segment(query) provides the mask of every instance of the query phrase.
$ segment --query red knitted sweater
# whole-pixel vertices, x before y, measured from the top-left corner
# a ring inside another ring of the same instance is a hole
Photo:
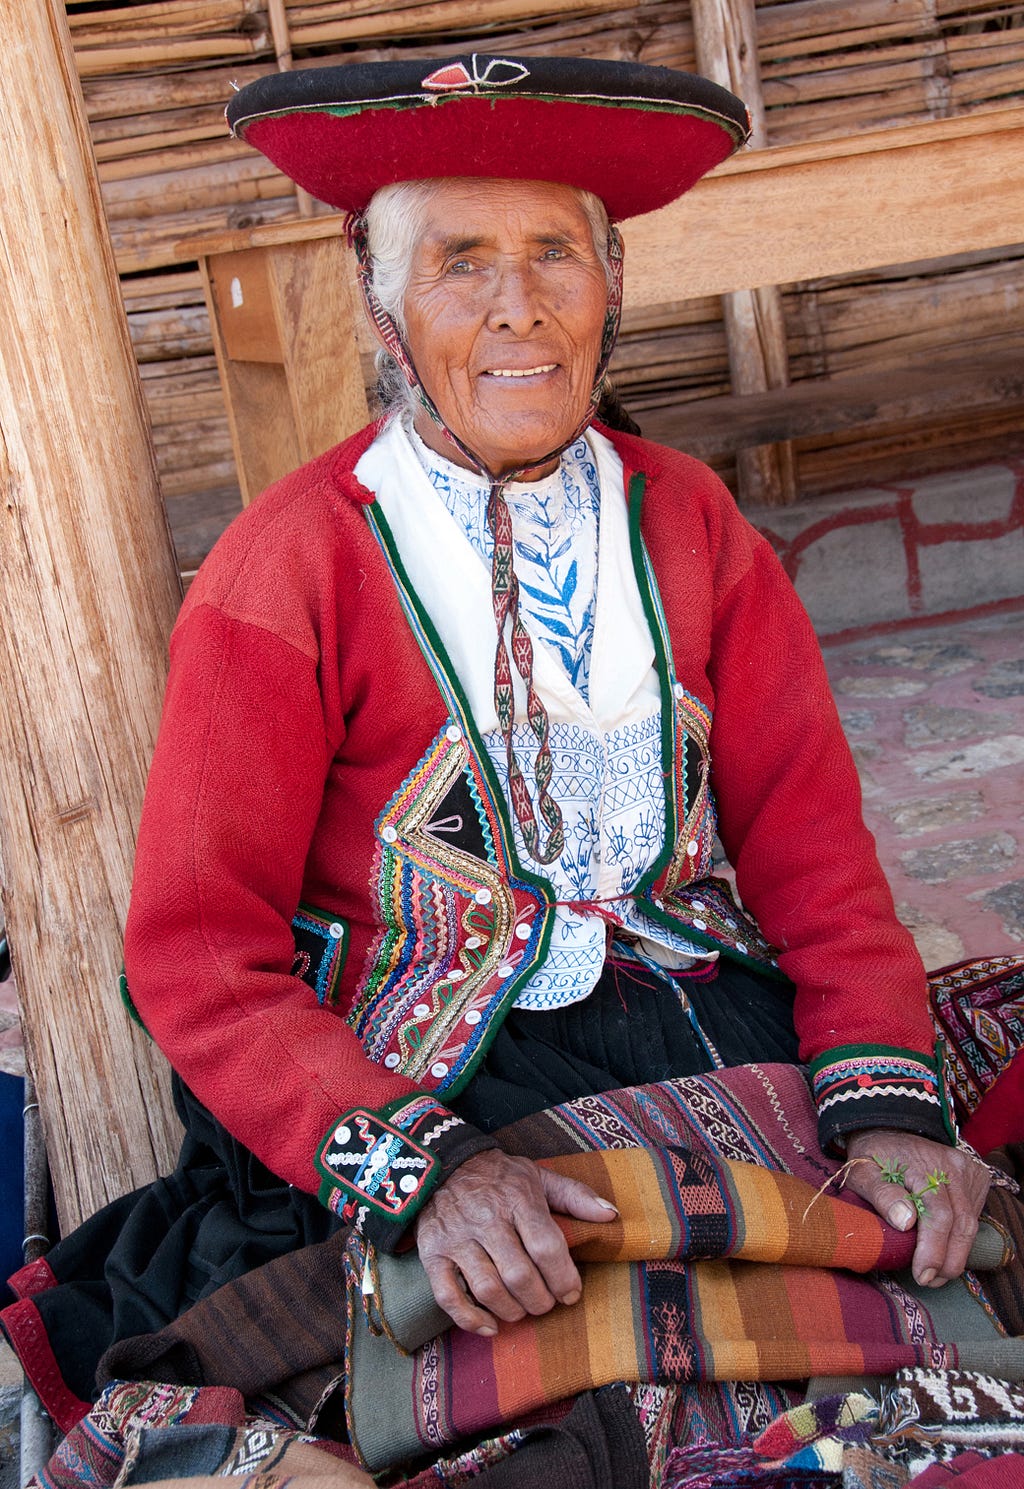
[[[269,489],[230,526],[192,584],[174,632],[164,714],[146,796],[126,939],[126,968],[132,999],[149,1031],[199,1097],[273,1171],[338,1208],[372,1193],[345,1168],[351,1108],[364,1112],[359,1148],[383,1170],[405,1142],[418,1187],[382,1213],[406,1220],[443,1172],[480,1145],[407,1077],[370,1060],[346,1019],[381,949],[379,816],[452,719],[408,621],[352,468],[376,433],[372,427]],[[710,754],[720,833],[744,901],[796,987],[795,1015],[802,1056],[811,1062],[827,1136],[859,1126],[904,1126],[941,1138],[944,1127],[923,969],[909,934],[900,925],[861,814],[859,786],[808,619],[769,546],[740,515],[727,491],[707,468],[680,453],[614,434],[626,471],[646,475],[641,525],[668,623],[674,678],[713,712]],[[294,916],[301,901],[321,908],[340,936],[328,1000],[295,973]],[[324,1167],[324,1132],[338,1139]]]

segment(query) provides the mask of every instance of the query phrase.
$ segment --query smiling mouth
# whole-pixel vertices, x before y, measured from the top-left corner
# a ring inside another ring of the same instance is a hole
[[[490,377],[512,379],[529,377],[549,372],[555,370],[559,364],[553,363],[526,369],[489,369],[483,374]]]

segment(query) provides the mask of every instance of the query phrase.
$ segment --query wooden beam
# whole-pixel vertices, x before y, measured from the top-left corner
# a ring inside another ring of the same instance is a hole
[[[628,307],[647,305],[775,283],[783,284],[1024,242],[1024,105],[986,114],[868,133],[854,138],[773,148],[732,158],[677,203],[625,225]]]
[[[734,453],[763,442],[799,439],[877,423],[888,424],[951,413],[1024,403],[1024,360],[1017,351],[967,360],[945,360],[881,375],[876,372],[808,381],[754,395],[720,397],[647,409],[637,415],[645,436],[706,460]]]
[[[117,987],[139,809],[160,711],[167,637],[181,597],[154,462],[61,0],[0,0],[0,125],[9,155],[0,232],[0,575],[5,611],[0,643],[0,835],[4,875],[4,907],[20,996],[27,1053],[39,1093],[61,1225],[68,1229],[107,1201],[151,1179],[172,1162],[181,1134],[169,1100],[166,1063],[121,1007]]]

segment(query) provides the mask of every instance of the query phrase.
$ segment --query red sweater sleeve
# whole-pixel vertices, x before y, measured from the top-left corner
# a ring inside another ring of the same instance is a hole
[[[722,842],[736,871],[739,894],[780,954],[780,965],[795,984],[795,1018],[802,1058],[811,1064],[825,1142],[860,1126],[900,1126],[948,1141],[948,1129],[923,966],[912,939],[900,922],[861,811],[860,783],[827,681],[824,663],[808,617],[770,547],[736,514],[725,519],[718,571],[729,579],[715,599],[709,673],[715,695],[711,764]]]
[[[370,1062],[344,1018],[320,1006],[312,989],[291,971],[296,954],[290,923],[300,900],[304,866],[320,811],[327,771],[342,740],[343,722],[326,716],[316,652],[261,625],[200,602],[188,608],[172,639],[170,678],[140,829],[125,955],[129,994],[145,1025],[190,1087],[220,1121],[274,1172],[339,1211],[366,1197],[343,1180],[352,1109],[361,1110],[372,1140],[405,1146],[405,1171],[422,1180],[413,1194],[397,1193],[398,1213],[404,1225],[455,1160],[491,1144],[415,1089],[410,1081]],[[431,1108],[434,1127],[446,1125],[447,1149],[427,1154],[403,1113],[420,1129]],[[401,1229],[386,1223],[373,1239],[397,1238]],[[371,1200],[362,1207],[372,1219],[379,1212]]]

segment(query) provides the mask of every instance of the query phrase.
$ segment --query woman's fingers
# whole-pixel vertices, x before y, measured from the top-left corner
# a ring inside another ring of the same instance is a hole
[[[417,1224],[417,1246],[437,1301],[460,1327],[493,1334],[496,1318],[511,1323],[527,1314],[540,1315],[550,1310],[556,1301],[571,1304],[579,1300],[583,1286],[562,1232],[552,1218],[551,1207],[587,1219],[612,1219],[617,1212],[585,1185],[542,1170],[528,1160],[491,1150],[474,1156],[454,1172],[423,1209]]]
[[[459,1274],[453,1262],[444,1257],[423,1257],[423,1264],[436,1302],[451,1318],[456,1326],[466,1331],[492,1337],[497,1333],[497,1324],[492,1315],[475,1304],[460,1281]]]
[[[856,1160],[847,1174],[846,1185],[866,1200],[890,1223],[903,1230],[918,1226],[912,1270],[918,1284],[936,1287],[963,1273],[991,1180],[984,1165],[967,1154],[913,1134],[875,1129],[851,1134],[846,1145],[849,1158]]]
[[[539,1172],[546,1199],[551,1211],[571,1216],[578,1219],[597,1222],[607,1222],[617,1218],[618,1212],[615,1207],[582,1182],[541,1167]]]

